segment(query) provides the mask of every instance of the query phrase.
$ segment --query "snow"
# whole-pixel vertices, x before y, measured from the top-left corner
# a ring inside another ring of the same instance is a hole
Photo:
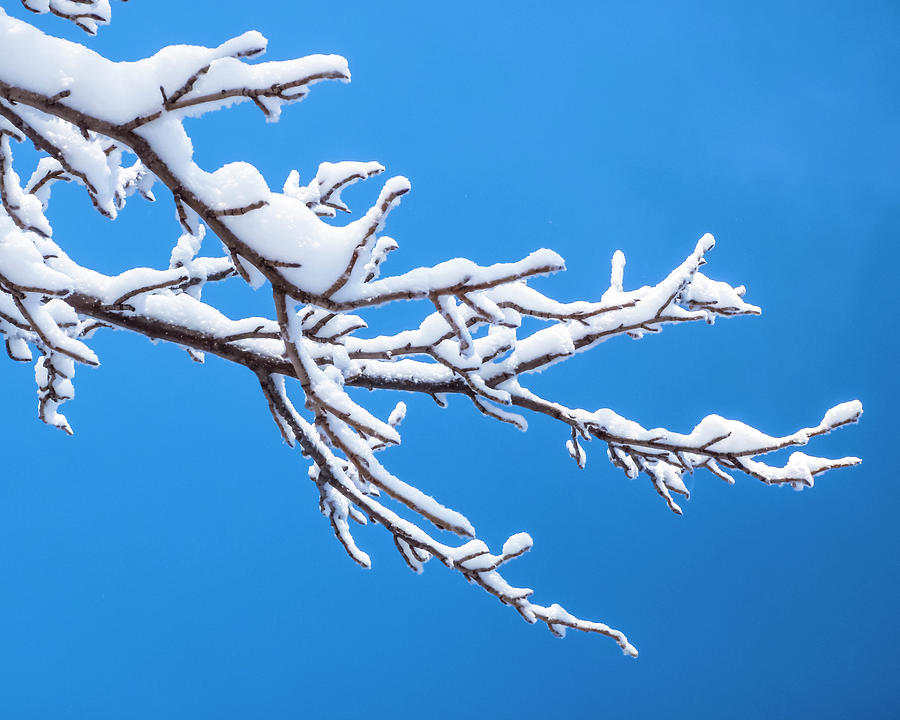
[[[566,262],[555,251],[541,248],[516,261],[480,265],[461,257],[387,276],[384,263],[400,243],[382,234],[389,214],[412,189],[403,176],[388,177],[371,207],[343,226],[329,222],[338,213],[351,213],[341,193],[352,184],[384,173],[378,161],[322,162],[306,186],[293,169],[277,193],[256,166],[240,161],[209,169],[199,168],[183,120],[243,102],[255,102],[270,122],[278,119],[284,105],[304,98],[313,82],[350,79],[345,59],[321,54],[282,62],[250,63],[266,50],[267,40],[251,31],[211,48],[176,44],[137,62],[113,62],[78,44],[49,36],[0,10],[0,332],[14,361],[33,360],[41,420],[70,434],[72,430],[59,405],[73,398],[75,365],[100,363],[89,344],[99,322],[181,342],[196,360],[206,350],[248,365],[256,374],[284,440],[312,459],[309,475],[318,488],[321,511],[351,558],[368,569],[372,558],[357,546],[350,521],[363,525],[370,519],[390,532],[399,554],[418,573],[432,556],[515,609],[529,623],[543,622],[558,637],[572,629],[608,635],[630,656],[638,653],[619,630],[577,618],[557,603],[545,607],[531,602],[532,589],[511,586],[500,570],[533,547],[528,533],[513,534],[494,555],[466,516],[388,471],[377,453],[400,444],[407,406],[399,401],[384,421],[347,392],[352,385],[427,393],[443,407],[450,392],[468,397],[482,414],[526,430],[525,410],[545,414],[564,426],[568,453],[581,469],[586,466],[586,441],[603,442],[610,462],[632,479],[644,474],[673,512],[682,513],[672,494],[690,498],[683,474],[703,468],[732,484],[735,471],[767,483],[809,488],[822,472],[859,463],[858,457],[831,459],[794,451],[782,467],[765,461],[767,454],[801,445],[859,418],[863,407],[856,401],[832,407],[819,424],[779,437],[713,413],[686,433],[642,426],[605,407],[591,412],[545,400],[522,385],[526,378],[619,336],[639,338],[671,324],[761,313],[744,299],[746,288],[710,278],[699,271],[716,241],[704,234],[681,263],[656,284],[626,290],[624,252],[612,254],[608,286],[598,300],[560,302],[529,286],[530,279],[564,271]],[[157,185],[174,197],[181,227],[164,269],[135,267],[112,277],[82,266],[68,256],[46,216],[53,182],[62,179],[80,184],[97,210],[114,220],[134,192],[150,200]],[[203,298],[204,286],[240,275],[257,288],[269,283],[276,302],[272,317],[229,317]],[[110,20],[108,0],[24,0],[30,10],[64,16],[91,32]],[[422,300],[422,322],[397,332],[366,331],[369,307]],[[38,145],[42,156],[24,189],[14,168],[12,138]],[[208,231],[226,246],[222,256],[201,256]],[[301,389],[284,384],[286,373],[298,379]],[[426,531],[426,520],[453,539]],[[398,504],[417,519],[409,520],[391,508]]]
[[[90,34],[96,34],[99,25],[109,23],[111,12],[109,0],[22,0],[24,6],[33,12],[43,14],[52,11],[61,17],[66,17],[70,19]]]
[[[64,105],[115,124],[121,124],[156,113],[161,101],[160,87],[170,96],[174,95],[194,73],[208,65],[210,70],[202,74],[185,97],[185,101],[237,88],[263,89],[277,83],[288,84],[297,79],[319,74],[331,73],[349,79],[346,61],[335,55],[313,55],[296,60],[250,65],[237,57],[258,56],[265,51],[267,40],[257,32],[249,32],[225,42],[215,48],[183,45],[169,46],[148,58],[134,62],[113,62],[81,45],[46,35],[24,22],[10,17],[0,7],[0,34],[5,38],[0,50],[0,81],[51,97],[62,91],[71,93],[62,101]],[[236,103],[249,101],[248,95],[235,95],[213,102],[189,106],[175,111],[178,116],[195,116]],[[285,100],[272,99],[270,110],[276,114]],[[31,63],[20,62],[23,57],[31,58]]]
[[[393,427],[398,426],[405,418],[407,411],[407,406],[403,401],[397,403],[394,409],[389,416],[388,423]]]
[[[22,234],[6,216],[0,216],[0,274],[4,283],[17,288],[37,288],[45,294],[64,294],[72,289],[72,281],[67,275],[53,270],[46,265],[41,254],[32,243]]]

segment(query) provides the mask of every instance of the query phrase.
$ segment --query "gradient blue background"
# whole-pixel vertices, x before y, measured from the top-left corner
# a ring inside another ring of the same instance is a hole
[[[536,588],[537,602],[561,601],[573,612],[623,628],[642,654],[630,661],[607,639],[572,634],[560,642],[438,565],[411,575],[377,526],[357,533],[376,565],[369,573],[349,562],[320,514],[302,457],[284,447],[250,373],[212,358],[201,367],[177,349],[109,331],[94,342],[104,366],[77,371],[77,398],[64,408],[77,433],[72,439],[37,422],[31,368],[3,362],[0,372],[3,468],[0,474],[0,716],[7,718],[331,718],[368,717],[888,718],[900,715],[896,378],[900,204],[900,7],[896,2],[546,3],[255,3],[155,0],[114,5],[114,23],[89,44],[117,59],[137,59],[170,42],[214,44],[250,28],[269,36],[271,60],[334,51],[350,59],[353,84],[321,86],[272,126],[249,106],[190,123],[200,164],[209,169],[240,158],[256,163],[276,188],[294,166],[308,179],[320,160],[377,160],[413,180],[413,191],[388,224],[401,246],[388,265],[393,272],[463,254],[483,263],[516,258],[542,245],[562,252],[571,269],[538,285],[562,299],[596,298],[606,286],[610,253],[624,249],[628,287],[656,281],[684,257],[704,231],[718,236],[707,274],[747,288],[764,316],[667,329],[659,336],[611,342],[531,380],[535,389],[570,405],[612,408],[645,424],[687,430],[712,411],[779,433],[817,422],[828,406],[857,397],[866,405],[863,423],[814,442],[810,452],[861,455],[864,465],[822,477],[811,491],[797,493],[742,478],[734,488],[699,472],[683,518],[670,514],[646,480],[627,481],[591,443],[587,470],[579,471],[565,454],[565,428],[535,418],[527,435],[483,418],[460,399],[446,411],[412,397],[402,446],[384,458],[396,473],[466,513],[495,548],[512,532],[529,530],[536,548],[509,568],[510,580]],[[177,233],[170,202],[132,204],[114,225],[98,217],[76,189],[61,189],[51,210],[57,235],[76,259],[113,273],[137,263],[164,267]],[[238,286],[209,294],[229,308],[266,312],[269,298]],[[372,320],[397,329],[425,308],[378,312]],[[365,209],[379,188],[375,184],[346,194],[355,209]],[[50,18],[36,18],[38,26],[80,41],[83,35]],[[399,397],[375,393],[366,400],[385,413]],[[9,14],[32,18],[11,0],[4,1]]]

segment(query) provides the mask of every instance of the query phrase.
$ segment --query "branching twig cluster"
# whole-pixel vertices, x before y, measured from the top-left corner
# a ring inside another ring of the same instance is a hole
[[[758,458],[857,420],[862,408],[852,402],[830,410],[818,425],[778,439],[737,422],[710,415],[687,435],[660,429],[648,430],[611,412],[568,408],[538,396],[523,385],[527,376],[615,337],[659,332],[665,325],[760,313],[743,299],[744,289],[710,279],[700,271],[714,242],[707,234],[679,266],[653,286],[625,290],[623,254],[614,253],[608,290],[598,300],[561,303],[530,287],[529,279],[564,270],[563,260],[550,250],[539,250],[515,262],[483,266],[459,259],[384,277],[383,266],[396,241],[381,234],[387,217],[411,187],[402,176],[386,180],[374,205],[344,227],[327,222],[339,212],[350,213],[340,194],[348,185],[378,175],[385,169],[376,162],[323,163],[305,187],[295,170],[275,193],[253,166],[237,162],[209,174],[194,163],[182,120],[239,102],[252,101],[270,119],[277,118],[282,105],[303,99],[314,82],[350,78],[343,58],[317,55],[289,62],[249,63],[265,50],[265,38],[250,32],[212,49],[177,45],[139,63],[116,64],[76,45],[43,34],[0,11],[0,326],[11,359],[30,362],[35,348],[41,419],[72,433],[58,406],[72,397],[75,364],[99,364],[88,343],[95,330],[110,326],[177,343],[200,362],[206,352],[247,367],[257,378],[282,437],[309,457],[322,511],[351,558],[368,568],[371,559],[356,543],[349,521],[386,527],[405,562],[418,573],[432,556],[518,611],[528,622],[542,621],[558,636],[568,628],[609,635],[629,654],[637,654],[624,635],[602,624],[578,619],[557,605],[546,607],[531,602],[531,590],[510,586],[500,573],[503,565],[532,547],[526,533],[513,536],[493,555],[467,518],[393,475],[380,461],[378,452],[401,441],[398,427],[406,412],[401,402],[387,420],[377,417],[347,394],[349,386],[426,393],[443,405],[447,394],[465,395],[481,413],[525,430],[524,410],[545,414],[566,425],[567,450],[581,468],[588,458],[582,442],[595,438],[605,443],[610,461],[632,478],[644,473],[673,512],[682,513],[672,494],[688,495],[683,474],[703,467],[730,483],[736,471],[766,482],[808,486],[823,471],[857,463],[856,457],[830,460],[795,452],[782,468]],[[81,184],[98,211],[113,219],[134,193],[154,201],[153,187],[160,184],[172,196],[181,231],[166,269],[136,268],[112,277],[81,266],[63,251],[44,212],[57,181]],[[256,286],[269,285],[274,317],[230,319],[201,297],[204,285],[239,277]],[[391,335],[366,334],[365,310],[387,302],[422,300],[431,308],[417,327]],[[57,14],[92,32],[109,20],[108,0],[22,0],[30,10]],[[23,184],[13,168],[12,142],[30,142],[43,156],[29,181]],[[228,250],[223,257],[199,257],[207,228]],[[463,540],[441,540],[422,520]],[[412,522],[390,507],[402,504],[422,521]],[[525,317],[543,322],[539,330],[522,332]],[[42,64],[21,61],[32,54],[50,59]],[[300,391],[290,391],[285,378],[298,380]]]

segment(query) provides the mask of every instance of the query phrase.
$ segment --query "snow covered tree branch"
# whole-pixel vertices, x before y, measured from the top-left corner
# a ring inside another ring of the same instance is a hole
[[[284,105],[301,101],[316,82],[351,78],[343,57],[316,55],[285,62],[253,62],[266,50],[266,39],[252,31],[212,48],[173,45],[138,63],[114,63],[80,45],[47,35],[0,10],[0,327],[12,360],[35,363],[41,420],[72,434],[60,405],[74,396],[75,365],[100,365],[89,341],[103,327],[127,330],[182,346],[198,362],[207,352],[250,369],[285,441],[308,457],[322,512],[351,559],[368,568],[372,560],[358,546],[349,521],[383,525],[409,568],[419,573],[432,557],[559,636],[569,628],[610,636],[628,655],[638,654],[622,633],[603,624],[576,618],[558,605],[535,605],[530,589],[512,587],[501,574],[502,565],[530,550],[532,538],[518,532],[494,555],[466,517],[389,472],[376,453],[399,442],[406,406],[400,401],[387,419],[376,416],[347,393],[349,387],[424,393],[443,405],[447,394],[463,395],[483,414],[526,430],[524,410],[545,415],[563,424],[569,453],[580,468],[586,466],[585,440],[601,440],[612,464],[631,478],[644,474],[672,511],[682,513],[672,494],[689,496],[683,475],[703,468],[729,483],[737,472],[767,483],[809,487],[822,472],[859,463],[858,457],[831,459],[794,452],[782,467],[762,458],[856,421],[863,410],[857,401],[831,408],[817,425],[775,438],[734,420],[709,415],[687,434],[643,427],[611,411],[569,408],[535,394],[524,385],[527,377],[619,335],[638,338],[673,324],[760,313],[744,300],[744,290],[701,273],[715,241],[705,234],[679,265],[654,285],[626,291],[623,253],[614,252],[608,288],[599,299],[562,303],[529,286],[529,279],[565,270],[561,256],[542,248],[516,261],[484,266],[459,258],[395,275],[382,274],[387,257],[399,244],[382,233],[388,216],[411,189],[406,177],[388,178],[372,208],[342,227],[329,220],[350,210],[340,195],[347,186],[383,173],[377,162],[324,162],[306,186],[294,170],[277,193],[252,164],[234,162],[209,173],[196,164],[183,120],[250,101],[272,122]],[[113,220],[135,194],[154,202],[154,188],[171,196],[180,233],[164,269],[134,268],[112,277],[83,266],[66,254],[45,213],[56,181],[82,185],[97,211]],[[272,292],[272,317],[230,318],[202,297],[205,284],[240,280]],[[109,0],[22,0],[27,9],[68,19],[92,34],[110,19]],[[369,307],[418,300],[425,309],[420,325],[392,335],[371,334],[362,315]],[[41,157],[26,183],[15,171],[14,143],[30,143]],[[199,256],[209,231],[225,246],[223,256]],[[540,330],[522,331],[527,318],[544,323]]]

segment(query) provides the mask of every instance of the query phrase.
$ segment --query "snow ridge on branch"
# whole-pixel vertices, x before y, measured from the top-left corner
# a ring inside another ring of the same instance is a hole
[[[284,440],[311,460],[309,475],[319,490],[320,509],[351,559],[368,568],[372,560],[357,544],[351,524],[379,524],[390,533],[403,560],[418,573],[432,557],[513,608],[529,623],[543,622],[558,637],[573,629],[610,636],[628,656],[638,653],[624,635],[604,624],[580,619],[558,605],[537,605],[530,589],[511,586],[500,573],[506,563],[529,551],[533,540],[525,533],[514,534],[495,555],[478,536],[471,520],[388,471],[377,453],[400,442],[406,407],[401,401],[385,420],[360,405],[346,392],[349,386],[424,393],[443,406],[450,393],[468,398],[480,413],[526,430],[526,411],[545,414],[564,425],[567,451],[580,468],[587,464],[586,440],[603,442],[610,462],[631,478],[644,473],[672,511],[682,513],[672,494],[688,497],[683,475],[702,468],[732,484],[736,472],[767,483],[808,487],[825,471],[857,464],[858,458],[829,459],[795,451],[782,467],[760,458],[857,421],[863,408],[855,401],[830,409],[820,423],[783,437],[769,436],[738,421],[709,415],[687,434],[645,428],[607,409],[590,412],[543,399],[523,385],[527,377],[621,335],[637,339],[672,325],[761,313],[743,299],[746,289],[707,277],[701,270],[715,241],[705,234],[677,267],[654,285],[626,290],[624,253],[612,254],[609,286],[598,299],[562,303],[532,288],[528,280],[565,270],[563,258],[541,248],[516,261],[482,266],[462,258],[387,276],[383,265],[399,243],[382,233],[388,217],[412,187],[405,177],[388,178],[371,208],[343,227],[328,222],[338,214],[352,212],[340,195],[349,185],[381,175],[385,168],[377,162],[322,163],[305,185],[298,170],[290,173],[277,193],[251,164],[233,163],[209,172],[197,166],[182,120],[242,102],[254,102],[268,121],[278,120],[283,105],[304,99],[313,83],[350,78],[344,58],[319,55],[283,62],[253,63],[266,49],[266,39],[252,31],[212,48],[175,45],[136,63],[114,63],[80,45],[54,38],[0,12],[0,331],[13,361],[34,362],[41,420],[72,434],[71,425],[58,408],[74,396],[74,366],[100,364],[89,343],[96,330],[115,327],[181,345],[199,363],[209,352],[253,371]],[[82,185],[95,210],[113,220],[134,194],[153,202],[155,186],[172,196],[179,231],[165,269],[135,268],[112,277],[82,266],[66,254],[45,213],[56,181]],[[272,291],[273,317],[230,318],[202,297],[205,285],[239,278]],[[55,14],[93,33],[110,19],[109,0],[22,0],[30,11]],[[366,309],[399,301],[420,301],[427,308],[419,326],[388,335],[367,332]],[[42,156],[26,183],[14,170],[13,142],[30,143]],[[223,256],[200,255],[209,231],[225,246]],[[522,331],[525,317],[543,322],[539,330]]]

